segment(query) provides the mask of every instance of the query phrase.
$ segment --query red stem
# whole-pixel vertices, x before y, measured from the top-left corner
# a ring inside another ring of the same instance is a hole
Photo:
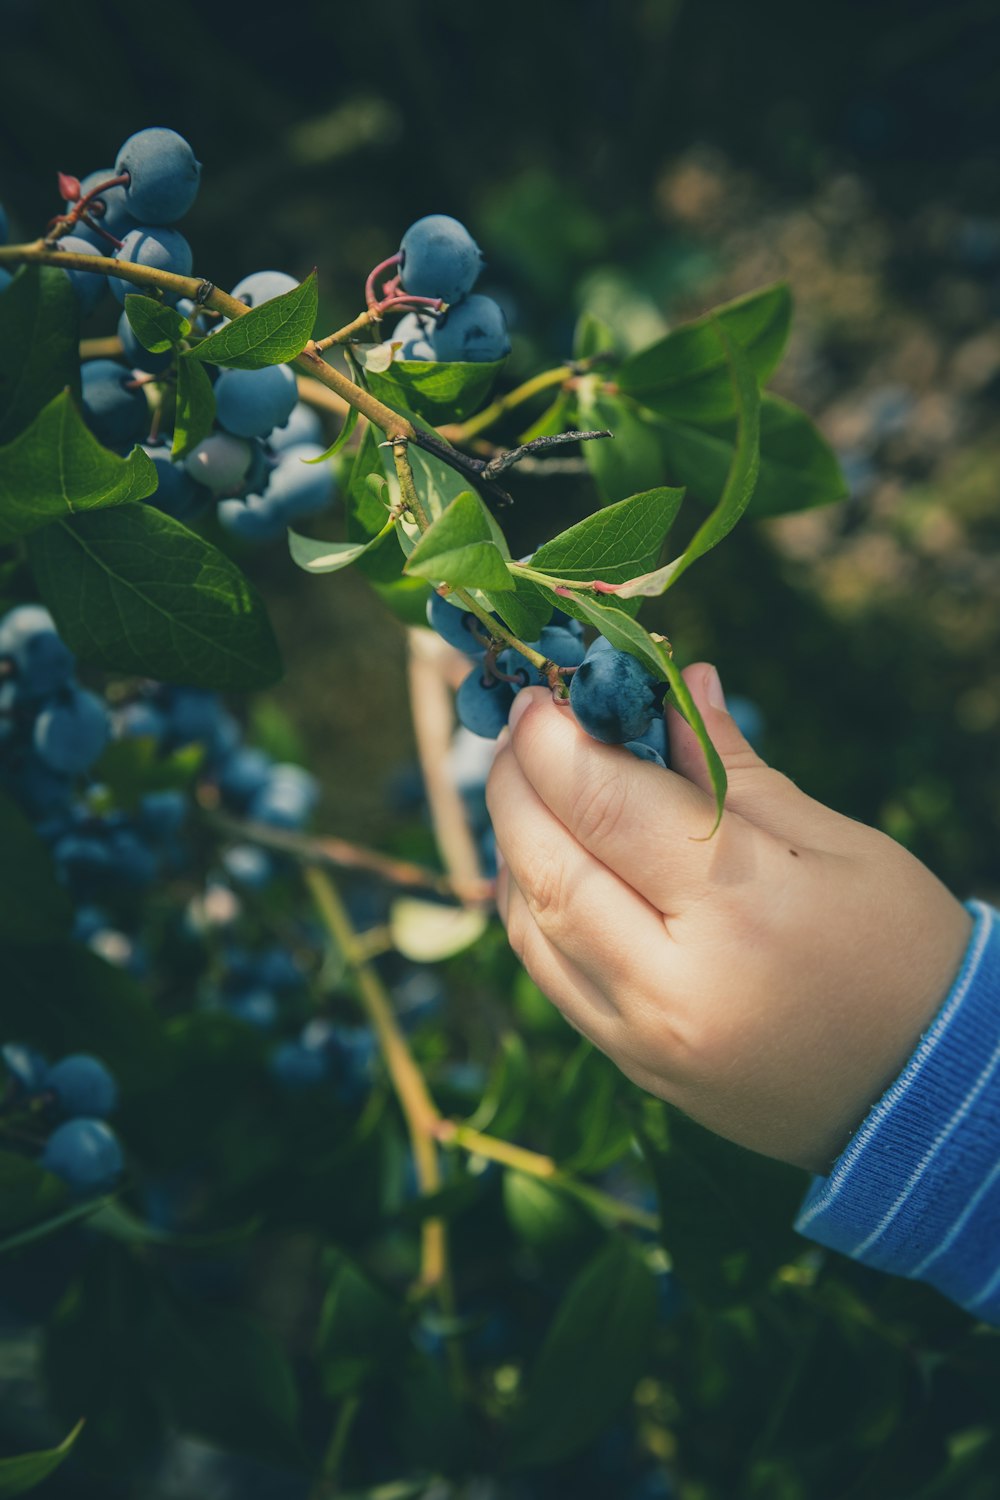
[[[402,258],[402,252],[398,252],[380,263],[372,270],[367,279],[365,288],[366,304],[371,310],[377,305],[376,284],[377,278],[391,267],[398,266]]]

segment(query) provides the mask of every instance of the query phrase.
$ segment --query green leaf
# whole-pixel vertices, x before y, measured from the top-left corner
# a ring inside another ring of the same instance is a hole
[[[495,612],[513,633],[526,642],[536,640],[541,630],[551,617],[553,602],[551,597],[525,578],[514,578],[514,591],[499,591],[494,595],[487,593],[484,597],[484,603]]]
[[[404,571],[436,584],[446,583],[459,588],[474,588],[496,591],[513,590],[514,582],[494,538],[494,528],[480,498],[470,490],[463,490],[419,539],[406,561]]]
[[[401,403],[433,424],[460,421],[479,409],[487,398],[506,359],[492,362],[469,362],[393,361],[382,373],[366,367],[365,382],[377,398],[396,410]]]
[[[581,1241],[585,1253],[593,1249],[602,1232],[593,1217],[579,1202],[557,1186],[532,1176],[508,1169],[503,1175],[503,1199],[506,1216],[515,1235],[553,1266],[559,1266],[565,1272],[566,1259]]]
[[[50,852],[23,813],[5,792],[0,791],[0,942],[45,943],[67,936],[73,913],[73,904],[64,888],[57,881]]]
[[[325,452],[318,457],[304,461],[313,465],[322,463],[332,458],[344,448],[353,434],[359,419],[359,410],[355,407],[350,407],[342,428],[335,440]]]
[[[19,1232],[8,1235],[0,1243],[0,1255],[12,1253],[28,1245],[58,1232],[62,1229],[83,1219],[91,1217],[106,1204],[112,1202],[112,1198],[97,1198],[82,1203],[78,1203],[62,1212],[36,1222]]]
[[[0,450],[0,543],[12,541],[63,517],[120,505],[147,497],[156,491],[158,481],[154,464],[138,446],[128,458],[120,458],[101,445],[85,425],[68,390],[52,399],[29,427]]]
[[[289,547],[293,561],[305,571],[316,574],[335,572],[351,565],[379,543],[392,530],[395,523],[389,518],[378,535],[366,541],[337,543],[305,536],[289,529],[288,533]]]
[[[654,1278],[635,1249],[625,1239],[615,1238],[576,1277],[561,1303],[525,1385],[522,1403],[514,1416],[508,1439],[511,1466],[518,1468],[550,1464],[566,1458],[590,1444],[627,1401],[644,1368],[648,1346],[655,1324],[656,1292]]]
[[[253,370],[290,361],[300,354],[311,338],[318,310],[317,276],[315,270],[304,281],[290,291],[267,301],[237,317],[187,352],[181,363],[200,361],[230,368]]]
[[[638,1138],[652,1170],[662,1205],[662,1238],[681,1282],[695,1298],[714,1306],[742,1301],[762,1286],[780,1266],[796,1258],[802,1248],[791,1225],[806,1182],[802,1171],[743,1149],[702,1128],[680,1112],[651,1099],[645,1102]]]
[[[531,1080],[529,1056],[523,1040],[516,1031],[502,1033],[500,1040],[500,1051],[492,1069],[489,1083],[475,1112],[466,1122],[473,1129],[480,1132],[489,1131],[495,1136],[508,1139],[516,1133],[531,1103]]]
[[[752,519],[786,514],[846,499],[848,487],[835,454],[807,415],[794,405],[775,396],[766,394],[761,400],[760,467],[750,511]],[[667,467],[677,478],[684,480],[699,499],[710,499],[720,491],[732,461],[735,442],[734,424],[730,422],[720,427],[702,428],[672,420],[664,420],[659,430]]]
[[[264,606],[252,585],[230,559],[179,522],[150,507],[132,506],[63,520],[30,537],[29,557],[40,592],[69,648],[84,660],[107,669],[217,690],[243,690],[268,686],[280,676],[282,662]]]
[[[661,670],[669,684],[673,695],[673,704],[681,713],[693,731],[705,756],[710,782],[716,798],[716,820],[708,836],[714,833],[722,816],[727,785],[727,775],[724,764],[709,736],[700,712],[680,671],[664,646],[658,643],[656,648],[661,662]]]
[[[726,356],[715,328],[720,325],[730,340],[739,344],[757,381],[763,385],[777,367],[786,344],[791,321],[792,301],[788,285],[779,283],[716,308],[699,319],[679,327],[654,344],[625,360],[617,372],[618,387],[650,410],[666,416],[699,424],[722,421],[736,410]]]
[[[339,1250],[331,1253],[331,1275],[320,1318],[318,1354],[324,1389],[328,1397],[335,1399],[362,1386],[382,1369],[391,1366],[407,1346],[407,1324],[400,1309]]]
[[[601,354],[611,354],[615,352],[617,345],[616,335],[611,327],[596,315],[585,309],[579,316],[574,333],[573,344],[573,360],[587,360]]]
[[[205,1251],[237,1244],[250,1238],[260,1230],[262,1219],[256,1218],[230,1228],[199,1234],[186,1234],[159,1228],[140,1219],[115,1198],[109,1198],[96,1204],[90,1220],[90,1229],[126,1244],[154,1245],[193,1251]]]
[[[527,565],[532,569],[558,577],[586,582],[596,579],[614,583],[623,582],[654,566],[684,497],[684,490],[659,487],[629,497],[594,513],[540,546]]]
[[[165,353],[176,346],[192,332],[190,321],[168,305],[157,300],[140,294],[127,293],[124,302],[125,311],[132,328],[143,347],[153,353]]]
[[[31,423],[39,411],[66,387],[79,391],[79,302],[67,274],[59,268],[30,265],[22,267],[0,299],[0,443],[6,443]]]
[[[107,787],[115,808],[135,812],[143,795],[148,792],[169,789],[189,791],[205,757],[205,746],[197,744],[184,745],[171,752],[163,752],[153,736],[130,736],[114,740],[108,745],[94,769],[94,779],[103,787]]]
[[[601,394],[596,377],[581,381],[578,391],[579,418],[584,427],[593,430],[610,430],[614,437],[585,442],[582,446],[585,460],[598,488],[606,501],[615,502],[629,495],[661,484],[665,476],[665,465],[657,425],[642,413],[629,399]]]
[[[619,650],[627,651],[641,661],[658,680],[666,680],[664,664],[656,644],[642,626],[623,610],[605,602],[599,603],[589,594],[576,593],[568,596],[553,596],[553,602],[585,623],[593,625]]]
[[[714,509],[692,538],[681,555],[660,569],[632,578],[621,590],[619,597],[648,597],[661,594],[679,578],[691,564],[710,550],[731,531],[750,503],[756,482],[760,456],[760,396],[754,375],[740,348],[720,326],[717,333],[723,342],[730,365],[738,415],[738,434],[723,492]]]
[[[34,1488],[50,1475],[62,1464],[72,1448],[84,1425],[82,1418],[57,1447],[8,1458],[0,1458],[0,1500],[4,1500],[25,1493]]]
[[[212,433],[216,409],[213,389],[208,374],[199,364],[182,359],[178,362],[173,441],[171,457],[176,460],[182,458]]]
[[[69,1192],[61,1181],[43,1168],[35,1160],[7,1151],[0,1151],[0,1230],[7,1234],[43,1222],[65,1207]]]

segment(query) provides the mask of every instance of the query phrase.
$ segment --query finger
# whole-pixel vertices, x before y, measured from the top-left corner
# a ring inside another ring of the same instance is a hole
[[[753,879],[757,852],[751,830],[736,813],[726,814],[714,837],[708,838],[715,822],[715,799],[682,776],[638,759],[622,747],[603,744],[584,733],[568,708],[557,706],[545,689],[525,689],[517,696],[512,710],[510,748],[525,778],[545,806],[578,843],[668,917],[682,913],[692,902],[699,900],[724,863],[727,881]]]
[[[778,771],[768,766],[747,740],[726,707],[725,695],[715,667],[707,663],[694,663],[681,673],[701,714],[707,732],[727,771],[726,808],[785,842],[791,841],[803,847],[833,838],[835,847],[846,832],[842,816],[818,803]],[[691,727],[672,705],[666,712],[672,767],[704,792],[711,794],[711,783],[704,753]]]
[[[633,991],[646,988],[648,956],[655,951],[662,961],[669,958],[669,940],[662,914],[640,897],[635,890],[581,845],[542,802],[525,777],[511,748],[498,753],[487,784],[487,799],[496,837],[513,881],[525,899],[537,926],[551,943],[607,995],[626,998]]]

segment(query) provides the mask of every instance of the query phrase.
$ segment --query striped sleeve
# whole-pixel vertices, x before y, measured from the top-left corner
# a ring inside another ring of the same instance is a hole
[[[872,1109],[826,1177],[815,1178],[794,1226],[803,1235],[879,1270],[929,1283],[980,1320],[1000,1325],[1000,912],[972,900],[966,904],[975,919],[970,942],[952,990],[899,1077]]]

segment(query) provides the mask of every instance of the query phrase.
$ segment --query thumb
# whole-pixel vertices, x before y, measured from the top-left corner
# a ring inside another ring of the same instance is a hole
[[[804,833],[803,820],[820,812],[822,807],[798,789],[791,780],[769,767],[754,750],[727,709],[724,692],[715,666],[702,662],[687,667],[681,674],[700,712],[710,738],[725,767],[728,784],[725,806],[754,824],[786,837]],[[710,795],[714,795],[704,753],[694,733],[677,709],[668,707],[666,714],[671,756],[671,768]]]

